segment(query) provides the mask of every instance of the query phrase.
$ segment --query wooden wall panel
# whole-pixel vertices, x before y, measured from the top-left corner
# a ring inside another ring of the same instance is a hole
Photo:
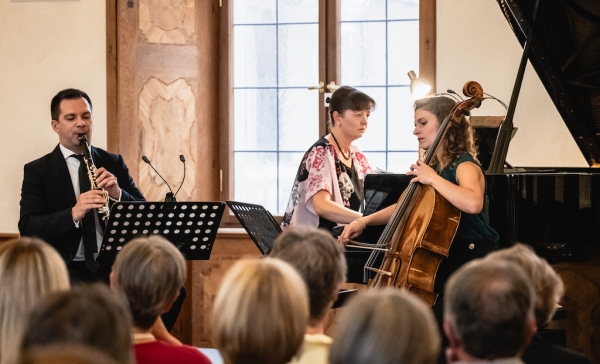
[[[593,362],[600,363],[600,247],[592,247],[589,252],[590,261],[584,263],[574,262],[566,262],[553,265],[554,269],[561,275],[565,285],[565,296],[561,303],[567,311],[568,320],[553,321],[550,328],[566,330],[568,348],[582,352],[589,356]]]

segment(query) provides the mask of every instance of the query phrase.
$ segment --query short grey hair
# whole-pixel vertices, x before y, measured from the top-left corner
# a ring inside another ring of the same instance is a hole
[[[535,315],[538,327],[546,326],[550,321],[556,310],[558,302],[562,299],[564,292],[564,285],[562,280],[546,260],[537,256],[532,247],[519,243],[509,248],[496,251],[489,254],[484,258],[495,260],[500,259],[512,262],[519,265],[530,278],[536,294]]]
[[[186,269],[185,260],[183,256],[174,245],[161,236],[150,236],[152,237],[134,239],[125,245],[123,249],[117,255],[113,268],[115,286],[120,293],[124,295],[129,304],[135,326],[145,330],[150,328],[169,302],[175,298],[183,285],[186,277]]]
[[[312,230],[304,228],[290,227],[283,232],[275,241],[270,256],[284,260],[295,268],[303,279],[309,291],[311,324],[316,324],[327,314],[330,303],[336,298],[340,285],[346,281],[347,266],[343,248],[329,233],[323,230]]]
[[[437,362],[441,339],[435,319],[431,310],[425,303],[415,296],[404,291],[393,289],[383,289],[381,290],[370,290],[359,294],[342,312],[336,331],[335,339],[331,347],[330,356],[330,364],[366,364],[370,363],[387,364],[403,363],[426,364],[432,364]]]
[[[444,319],[451,327],[468,354],[478,358],[489,360],[512,357],[518,354],[524,347],[528,338],[530,326],[534,319],[534,309],[535,295],[532,284],[521,268],[512,262],[477,259],[464,265],[450,277],[445,287],[444,302]]]

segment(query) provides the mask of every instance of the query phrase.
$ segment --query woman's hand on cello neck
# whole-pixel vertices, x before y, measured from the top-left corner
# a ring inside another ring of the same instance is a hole
[[[419,182],[425,185],[433,185],[436,180],[441,178],[431,167],[426,164],[423,160],[419,159],[416,163],[410,166],[410,171],[405,174],[409,175],[414,176],[411,182]]]

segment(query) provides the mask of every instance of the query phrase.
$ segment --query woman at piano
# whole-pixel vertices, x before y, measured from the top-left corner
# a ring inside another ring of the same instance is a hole
[[[450,250],[450,258],[443,261],[438,271],[438,277],[450,274],[466,261],[484,256],[489,252],[498,248],[499,234],[490,227],[486,215],[485,180],[483,171],[477,159],[477,153],[474,141],[473,130],[467,120],[463,117],[458,125],[452,123],[440,144],[433,160],[433,168],[424,163],[420,158],[406,174],[414,176],[412,181],[432,186],[445,198],[462,212],[460,222]],[[455,104],[453,99],[441,96],[420,99],[415,102],[414,127],[413,134],[417,137],[421,152],[426,151],[433,142],[443,119],[448,115]],[[358,218],[346,226],[338,239],[344,243],[357,236],[369,225],[384,225],[390,220],[396,205],[389,207],[371,215]]]
[[[330,230],[338,224],[347,224],[360,218],[364,200],[363,187],[364,175],[371,172],[371,168],[365,156],[352,143],[363,135],[367,129],[369,116],[376,103],[370,96],[349,86],[342,86],[332,94],[329,107],[330,119],[330,134],[323,137],[310,147],[303,157],[294,182],[287,207],[281,225],[283,229],[289,226],[304,226],[314,228],[320,227]]]

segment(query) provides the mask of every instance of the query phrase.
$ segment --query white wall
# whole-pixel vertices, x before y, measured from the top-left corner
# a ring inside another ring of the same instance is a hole
[[[19,203],[24,164],[52,151],[59,139],[51,129],[49,105],[51,99],[59,90],[70,87],[79,88],[90,94],[94,107],[94,128],[93,145],[106,148],[106,43],[105,2],[100,0],[12,2],[8,0],[0,0],[0,156],[0,233],[16,233],[19,214]]]
[[[482,86],[484,91],[495,96],[508,105],[523,50],[498,6],[494,0],[437,0],[437,93],[450,88],[460,93],[465,82],[472,80],[479,82]],[[508,162],[515,166],[566,166],[589,167],[532,66],[529,64],[526,71],[513,122],[518,131],[510,146],[507,157]],[[473,110],[472,115],[504,115],[504,108],[492,100],[486,100],[480,109]]]

